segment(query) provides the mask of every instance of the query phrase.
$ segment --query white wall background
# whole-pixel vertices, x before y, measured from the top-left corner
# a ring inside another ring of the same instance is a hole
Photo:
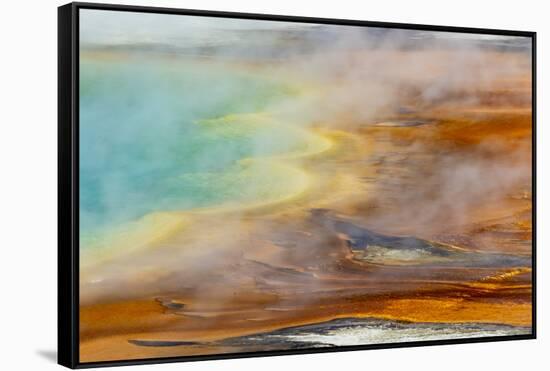
[[[0,368],[7,370],[44,370],[61,368],[55,364],[56,334],[56,169],[57,146],[56,137],[57,7],[65,2],[57,0],[22,1],[11,0],[2,2],[0,42],[0,208]],[[144,366],[158,370],[283,370],[298,369],[332,370],[346,367],[359,369],[390,370],[400,368],[410,370],[495,370],[540,369],[550,348],[548,298],[543,291],[549,282],[546,248],[550,240],[550,177],[546,161],[550,161],[550,135],[545,122],[546,107],[545,94],[550,82],[548,41],[550,37],[547,2],[539,0],[411,0],[382,0],[374,1],[340,0],[333,1],[291,0],[254,1],[250,0],[157,0],[119,1],[128,4],[338,18],[538,31],[538,141],[539,145],[538,194],[538,262],[539,340],[337,353]]]

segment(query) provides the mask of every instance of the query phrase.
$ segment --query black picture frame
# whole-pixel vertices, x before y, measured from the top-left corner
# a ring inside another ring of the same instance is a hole
[[[58,7],[58,363],[69,368],[82,368],[192,361],[332,352],[455,344],[535,339],[537,330],[536,303],[536,224],[536,32],[412,24],[274,15],[137,6],[74,2]],[[83,363],[79,361],[79,188],[79,9],[90,9],[148,13],[154,13],[246,19],[358,26],[400,29],[517,36],[532,38],[532,44],[532,222],[532,333],[524,335],[501,336],[464,339],[441,340],[320,348],[249,352],[223,354],[93,362]]]

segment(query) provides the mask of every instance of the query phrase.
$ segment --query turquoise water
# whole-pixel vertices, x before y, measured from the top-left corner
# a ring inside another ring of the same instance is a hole
[[[152,211],[165,210],[180,210],[222,204],[227,201],[246,201],[266,197],[274,187],[284,188],[284,182],[258,165],[243,165],[242,159],[291,151],[307,146],[306,139],[299,132],[264,124],[246,113],[265,112],[270,106],[290,97],[288,87],[243,71],[221,65],[183,63],[167,60],[152,60],[144,63],[140,58],[110,59],[94,59],[82,57],[80,72],[80,224],[82,233],[101,231],[106,228],[138,218]]]

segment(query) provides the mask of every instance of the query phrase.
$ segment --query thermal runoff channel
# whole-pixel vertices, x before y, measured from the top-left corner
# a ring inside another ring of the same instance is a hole
[[[316,24],[80,9],[80,171],[80,362],[87,362],[311,348],[530,334],[532,330],[532,277],[531,38],[521,37]]]

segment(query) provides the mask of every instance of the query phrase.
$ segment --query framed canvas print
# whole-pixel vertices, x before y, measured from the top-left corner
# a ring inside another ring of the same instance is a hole
[[[535,338],[535,33],[528,32],[80,3],[59,7],[59,362],[68,368],[212,359]]]

